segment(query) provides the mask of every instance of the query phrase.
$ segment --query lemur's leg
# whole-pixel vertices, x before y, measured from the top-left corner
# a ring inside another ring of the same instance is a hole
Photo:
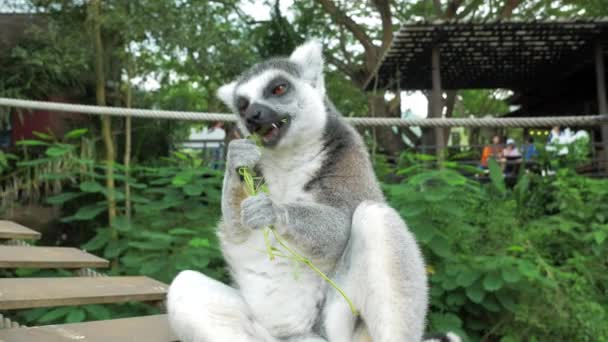
[[[338,266],[335,277],[339,285],[350,297],[359,311],[364,324],[374,342],[401,341],[421,341],[424,332],[427,303],[427,280],[423,260],[414,238],[397,212],[384,204],[372,202],[363,202],[357,208],[354,214],[351,235],[346,249]],[[324,312],[324,325],[328,339],[332,342],[353,341],[356,319],[351,313],[344,299],[334,291],[330,290]],[[357,340],[364,340],[364,333],[357,331]]]
[[[240,295],[237,290],[210,278],[198,272],[192,271],[183,271],[175,278],[170,287],[168,295],[167,304],[170,324],[182,342],[209,342],[228,341],[251,342],[278,342],[266,330],[254,320],[247,305]]]

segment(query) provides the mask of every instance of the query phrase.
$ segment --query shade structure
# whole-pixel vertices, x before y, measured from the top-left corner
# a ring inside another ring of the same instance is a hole
[[[435,47],[439,49],[441,82],[442,89],[464,89],[503,88],[522,91],[531,90],[544,86],[552,86],[557,82],[583,69],[594,66],[594,46],[608,42],[608,19],[575,19],[544,21],[499,21],[477,22],[440,21],[403,24],[396,34],[390,47],[383,56],[374,73],[367,81],[366,89],[415,90],[432,89],[432,51]]]

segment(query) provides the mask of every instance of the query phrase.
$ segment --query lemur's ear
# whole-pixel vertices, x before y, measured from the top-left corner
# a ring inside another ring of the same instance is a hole
[[[234,103],[234,91],[237,83],[238,82],[234,81],[220,87],[217,91],[217,97],[228,107],[233,111],[236,111]]]
[[[324,94],[325,90],[323,74],[323,67],[322,44],[317,40],[311,40],[296,48],[290,56],[290,60],[295,63],[301,66],[302,78],[306,80],[314,87]]]

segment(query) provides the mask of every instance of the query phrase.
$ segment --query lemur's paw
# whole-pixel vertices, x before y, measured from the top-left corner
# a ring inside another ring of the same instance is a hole
[[[241,202],[241,223],[245,226],[253,229],[257,229],[273,225],[275,224],[277,218],[275,209],[271,200],[265,193],[260,193],[260,194],[253,196],[247,198]]]
[[[245,167],[253,168],[259,161],[261,156],[261,152],[259,148],[253,141],[246,139],[238,139],[230,142],[227,155],[227,168],[230,170],[237,170],[238,168]]]

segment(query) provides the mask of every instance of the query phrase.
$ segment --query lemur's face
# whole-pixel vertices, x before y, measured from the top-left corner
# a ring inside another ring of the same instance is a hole
[[[322,69],[323,65],[320,45],[314,41],[305,44],[296,49],[289,58],[273,59],[254,66],[241,75],[237,80],[223,86],[218,91],[218,97],[239,116],[239,124],[242,130],[260,137],[264,147],[273,148],[280,148],[305,143],[321,134],[325,125],[326,115],[324,102],[325,94]]]

